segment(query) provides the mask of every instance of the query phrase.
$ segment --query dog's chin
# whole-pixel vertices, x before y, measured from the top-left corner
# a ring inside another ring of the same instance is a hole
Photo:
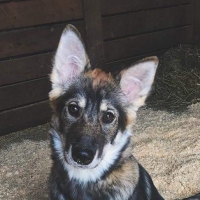
[[[98,158],[98,151],[97,151],[93,160],[90,164],[86,165],[83,165],[78,163],[73,160],[72,155],[71,147],[70,146],[69,150],[64,153],[65,162],[69,165],[75,167],[75,168],[88,169],[92,169],[96,168],[99,164],[101,162],[102,158]]]

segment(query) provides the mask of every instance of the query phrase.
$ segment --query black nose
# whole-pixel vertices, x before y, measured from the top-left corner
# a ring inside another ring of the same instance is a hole
[[[74,148],[72,145],[72,156],[73,160],[79,164],[83,165],[87,165],[89,164],[93,161],[95,154],[96,153],[92,152],[94,151],[86,148],[83,148],[75,146]]]

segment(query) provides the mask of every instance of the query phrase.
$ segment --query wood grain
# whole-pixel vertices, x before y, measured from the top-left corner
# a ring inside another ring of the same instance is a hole
[[[135,56],[165,49],[175,46],[179,44],[190,43],[192,42],[192,30],[191,26],[188,26],[184,27],[173,29],[166,30],[144,34],[132,37],[116,40],[110,41],[105,43],[105,56],[106,62],[115,61],[113,60],[118,60]]]
[[[93,68],[97,67],[101,67],[103,64],[105,59],[104,56],[104,47],[102,31],[102,26],[101,7],[101,0],[83,0],[84,16],[85,25],[86,37],[86,43],[91,65]]]
[[[29,54],[46,51],[51,51],[57,48],[58,43],[62,32],[65,26],[66,26],[66,22],[65,24],[54,25],[42,27],[27,29],[18,30],[9,32],[6,32],[0,33],[0,58],[8,58],[10,57],[24,55]],[[84,37],[84,34],[83,21],[78,21],[71,24],[75,25],[78,29]]]
[[[48,100],[40,103],[33,104],[15,109],[3,112],[0,112],[0,136],[4,135],[11,132],[16,131],[27,128],[32,127],[49,122],[51,117],[51,111]]]
[[[196,44],[200,44],[200,1],[198,0],[194,0],[193,3],[193,10],[194,20],[194,24],[193,29],[194,27],[193,43]]]
[[[166,52],[167,51],[163,49],[163,50],[152,52],[145,54],[143,54],[129,58],[115,61],[113,62],[109,62],[105,64],[105,66],[104,70],[107,72],[113,72],[111,73],[116,74],[118,73],[122,70],[129,67],[135,63],[136,62],[144,58],[151,56],[156,56],[160,57],[162,54]]]
[[[79,19],[83,17],[81,1],[79,0],[61,0],[57,1],[53,0],[41,0],[37,1],[35,0],[33,1],[22,1],[3,4],[0,5],[0,30],[3,30],[16,28],[29,26],[33,26],[43,24],[52,23],[69,20]]]
[[[124,36],[133,35],[150,32],[163,29],[182,26],[190,24],[192,24],[193,20],[193,11],[192,6],[190,3],[189,5],[185,5],[172,7],[163,8],[161,9],[149,10],[138,12],[119,15],[108,17],[104,17],[103,20],[103,33],[104,39],[110,39]]]
[[[46,54],[42,54],[14,59],[4,61],[0,62],[0,73],[1,71],[0,78],[0,86],[4,86],[10,84],[12,84],[29,80],[39,78],[46,76],[51,73],[50,72],[52,67],[53,54],[55,53],[44,53]]]
[[[120,13],[130,12],[147,9],[157,8],[162,7],[179,5],[184,4],[192,3],[192,0],[152,0],[151,1],[147,0],[139,0],[135,1],[131,0],[102,0],[102,14],[104,15],[108,15]]]
[[[43,79],[38,79],[21,83],[3,87],[0,87],[0,111],[14,108],[30,104],[48,99],[48,94],[51,88],[49,78],[41,78]]]

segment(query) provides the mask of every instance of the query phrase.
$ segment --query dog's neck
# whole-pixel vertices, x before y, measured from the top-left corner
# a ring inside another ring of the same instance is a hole
[[[139,177],[138,163],[132,155],[132,143],[128,142],[121,152],[121,156],[117,159],[115,161],[108,169],[108,170],[103,173],[99,179],[95,181],[91,181],[83,182],[78,179],[74,178],[70,178],[70,173],[75,170],[74,174],[75,173],[79,173],[80,176],[85,176],[86,179],[88,175],[96,172],[95,170],[89,169],[87,171],[74,169],[74,167],[70,167],[66,165],[61,162],[54,162],[55,167],[57,172],[60,172],[56,174],[63,177],[59,180],[65,180],[61,185],[63,185],[63,190],[65,190],[67,195],[71,194],[73,199],[80,199],[81,195],[83,199],[88,199],[88,195],[87,191],[93,191],[92,194],[95,194],[96,199],[100,193],[103,197],[104,190],[110,192],[105,194],[105,198],[108,198],[108,195],[115,194],[116,199],[120,199],[131,196],[137,184]],[[123,187],[119,190],[115,190],[115,185],[124,185],[127,187]],[[74,191],[78,191],[75,194]],[[110,200],[112,198],[109,196]],[[99,171],[99,169],[96,170]],[[93,199],[95,198],[90,198]]]

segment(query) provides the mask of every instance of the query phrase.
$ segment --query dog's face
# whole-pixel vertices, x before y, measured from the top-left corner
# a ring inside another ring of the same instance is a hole
[[[54,64],[51,76],[52,86],[52,90],[50,93],[50,101],[55,114],[53,122],[55,127],[51,132],[53,147],[59,158],[68,172],[70,178],[75,178],[84,182],[98,180],[102,175],[115,161],[119,157],[122,150],[128,143],[132,133],[131,128],[134,123],[137,109],[143,104],[152,84],[158,62],[157,58],[153,57],[143,60],[126,70],[122,71],[116,79],[99,69],[90,70],[89,60],[79,34],[73,26],[68,25],[62,34],[55,58]]]
[[[103,151],[106,145],[115,143],[115,137],[120,133],[124,132],[126,125],[127,125],[126,106],[120,91],[115,85],[112,79],[102,71],[98,70],[94,70],[86,73],[79,78],[72,81],[72,82],[64,94],[60,96],[54,101],[59,117],[59,129],[62,136],[65,160],[69,164],[75,167],[86,168],[95,168],[102,159],[104,153]],[[100,78],[103,78],[105,82],[99,83],[96,82],[99,76],[105,76]]]

